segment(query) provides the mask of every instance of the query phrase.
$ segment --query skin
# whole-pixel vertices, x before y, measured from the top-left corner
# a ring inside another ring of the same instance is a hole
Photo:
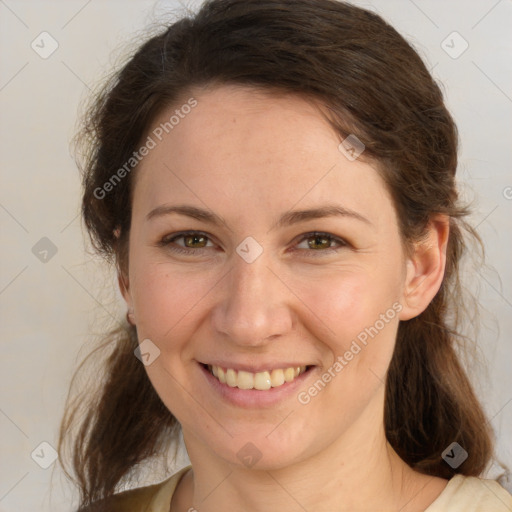
[[[423,510],[438,496],[448,481],[422,475],[409,468],[387,443],[383,426],[384,379],[393,351],[399,321],[415,317],[425,309],[440,287],[444,274],[448,221],[442,217],[433,218],[427,238],[407,255],[400,235],[393,203],[375,167],[359,158],[351,162],[338,149],[340,140],[314,104],[298,97],[266,94],[240,86],[220,86],[191,91],[199,104],[142,160],[135,177],[128,269],[120,276],[121,289],[137,327],[139,340],[150,339],[162,352],[146,370],[157,393],[182,426],[185,443],[193,467],[180,482],[169,508],[173,512],[182,512],[194,507],[201,512],[225,510],[336,511],[374,510],[407,512]],[[292,361],[315,366],[299,389],[306,390],[346,351],[359,333],[376,322],[396,302],[402,309],[306,406],[298,402],[296,393],[271,407],[238,407],[225,401],[206,381],[197,361]],[[289,211],[321,207],[331,203],[355,211],[368,221],[348,216],[324,217],[272,228],[279,216]],[[219,226],[174,213],[146,219],[149,212],[161,206],[191,205],[214,212],[225,220]],[[164,247],[158,243],[167,236],[189,230],[202,231],[208,238],[188,242],[190,254],[173,253],[171,247],[186,247],[183,237]],[[247,236],[254,237],[264,252],[250,264],[235,251]],[[253,467],[246,467],[236,455],[248,441],[256,447],[262,457]],[[305,237],[310,231],[322,231],[346,241],[346,245]],[[153,128],[169,119],[175,105],[154,119]]]

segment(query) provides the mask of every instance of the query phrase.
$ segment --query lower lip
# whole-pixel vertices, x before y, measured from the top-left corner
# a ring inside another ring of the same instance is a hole
[[[235,387],[231,387],[224,383],[222,383],[215,377],[210,372],[207,368],[198,363],[201,372],[205,377],[208,385],[224,400],[235,406],[243,408],[261,408],[273,406],[286,399],[297,395],[305,380],[309,378],[315,371],[317,367],[312,367],[297,377],[291,382],[286,382],[282,385],[268,390],[245,390]]]

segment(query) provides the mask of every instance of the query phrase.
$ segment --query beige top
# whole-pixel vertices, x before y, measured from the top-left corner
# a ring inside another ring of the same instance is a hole
[[[512,512],[512,496],[502,487],[496,481],[456,475],[449,482],[437,499],[427,508],[424,512]],[[158,484],[125,491],[115,495],[110,500],[109,512],[169,512],[171,500],[178,483],[183,475],[192,467],[189,465],[179,471],[171,477]]]

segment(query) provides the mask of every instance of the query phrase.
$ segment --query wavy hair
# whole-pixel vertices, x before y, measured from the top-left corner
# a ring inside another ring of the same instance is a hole
[[[421,237],[434,214],[448,215],[450,226],[445,276],[441,288],[426,310],[416,318],[400,323],[393,357],[387,374],[384,423],[388,441],[406,464],[426,474],[449,478],[455,474],[480,475],[492,456],[492,433],[457,353],[466,339],[458,333],[464,307],[458,266],[470,239],[478,237],[464,220],[469,210],[459,203],[455,180],[457,164],[458,136],[456,126],[444,103],[443,94],[416,51],[398,32],[375,13],[336,0],[207,0],[197,12],[187,14],[142,44],[95,98],[85,118],[79,141],[84,151],[80,165],[83,181],[82,216],[95,250],[126,273],[133,179],[137,167],[102,198],[97,192],[137,150],[156,116],[166,107],[178,104],[193,88],[219,84],[237,84],[278,93],[300,95],[327,107],[329,121],[342,139],[353,133],[366,145],[364,157],[375,164],[390,191],[399,220],[402,238],[406,246]],[[62,461],[66,459],[65,448],[69,443],[71,472],[64,469],[80,489],[80,508],[112,495],[144,462],[162,453],[179,431],[179,424],[154,391],[143,366],[133,355],[137,342],[136,329],[126,324],[106,334],[102,347],[111,351],[95,371],[102,378],[73,398],[70,394],[61,426],[59,446]],[[442,451],[456,441],[470,454],[465,462],[454,470],[440,458]]]

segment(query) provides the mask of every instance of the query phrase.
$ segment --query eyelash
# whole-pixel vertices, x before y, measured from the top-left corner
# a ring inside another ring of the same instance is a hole
[[[186,248],[175,245],[170,245],[177,240],[192,235],[197,235],[205,237],[207,241],[211,241],[210,237],[205,233],[200,231],[187,231],[165,236],[158,244],[159,247],[165,247],[170,250],[177,253],[191,255],[191,253],[195,253],[195,254],[209,248],[208,247],[196,248]],[[303,234],[298,243],[300,243],[311,238],[320,237],[328,239],[331,243],[334,242],[338,243],[340,247],[330,247],[326,249],[320,249],[316,250],[312,249],[299,249],[299,251],[305,251],[317,255],[317,253],[330,254],[344,248],[348,247],[349,245],[345,240],[325,232],[314,231],[314,232]]]

